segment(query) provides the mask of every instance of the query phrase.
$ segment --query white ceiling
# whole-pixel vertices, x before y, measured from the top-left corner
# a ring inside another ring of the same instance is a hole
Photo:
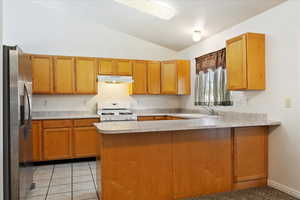
[[[51,9],[63,11],[66,15],[73,16],[79,16],[85,20],[82,21],[93,21],[111,28],[128,34],[160,45],[175,50],[181,50],[195,43],[192,40],[192,33],[195,27],[199,27],[204,33],[204,37],[208,37],[227,28],[239,23],[268,9],[286,0],[161,0],[176,8],[177,14],[173,19],[167,21],[145,14],[136,10],[117,3],[112,0],[31,0],[32,3]]]

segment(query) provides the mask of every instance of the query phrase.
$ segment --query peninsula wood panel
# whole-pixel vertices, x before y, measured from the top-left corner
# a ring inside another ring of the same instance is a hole
[[[120,199],[164,200],[173,199],[172,190],[172,138],[170,133],[146,133],[144,134],[129,134],[107,135],[103,135],[103,148],[101,164],[102,181],[101,186],[102,186],[101,199],[105,200]]]
[[[36,120],[32,121],[32,143],[33,157],[33,161],[41,161],[42,159],[42,126],[41,121],[34,121]]]
[[[126,76],[131,76],[132,74],[132,61],[130,60],[121,59],[117,59],[115,60],[116,66],[116,73],[117,75]]]
[[[267,167],[268,157],[268,127],[247,127],[245,128],[235,128],[234,131],[234,178],[235,182],[242,182],[255,180],[260,179],[266,179],[268,174],[267,171],[268,165]]]
[[[55,128],[51,129],[44,129],[43,132],[43,160],[56,160],[67,159],[72,158],[71,138],[72,130],[71,128]]]
[[[53,93],[53,61],[51,56],[33,55],[31,57],[32,78],[32,84],[33,93],[36,94],[49,94]]]
[[[174,186],[174,199],[181,198],[198,196],[222,192],[230,191],[232,186],[232,148],[231,129],[210,129],[208,130],[201,130],[178,132],[174,133],[173,138],[173,162],[174,176],[173,180]]]
[[[161,93],[164,94],[177,94],[178,85],[177,82],[178,79],[177,74],[177,66],[175,61],[170,61],[166,62],[162,62],[161,67]]]
[[[148,94],[154,94],[156,95],[161,93],[161,66],[160,62],[150,61],[148,63],[147,75],[148,87]]]
[[[145,61],[134,61],[133,64],[133,81],[134,79],[133,86],[133,94],[146,94],[148,93],[147,86],[147,62]]]
[[[79,94],[96,94],[97,92],[97,85],[96,78],[97,74],[96,72],[97,60],[94,58],[90,58],[78,57],[74,60],[76,60],[75,71],[76,89],[76,93]]]
[[[73,155],[75,158],[90,157],[95,157],[97,154],[97,132],[95,127],[83,127],[79,128],[74,128],[73,131]]]
[[[234,90],[240,90],[247,89],[247,62],[246,58],[247,52],[246,35],[242,35],[231,40],[227,41],[226,54],[226,62],[228,82],[228,88]]]
[[[114,60],[112,59],[99,59],[98,62],[98,71],[100,75],[112,75],[116,74],[116,64]]]
[[[60,56],[58,57],[54,57],[54,93],[59,94],[73,94],[75,91],[75,82],[74,77],[75,63],[75,59],[72,57],[64,57]]]

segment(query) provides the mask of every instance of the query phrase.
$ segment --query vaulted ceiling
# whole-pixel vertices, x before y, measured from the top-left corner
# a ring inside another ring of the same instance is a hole
[[[172,19],[168,21],[157,18],[120,4],[112,0],[33,0],[27,2],[55,10],[60,10],[71,16],[80,16],[86,20],[83,21],[91,20],[104,25],[108,27],[157,44],[173,50],[181,50],[195,43],[192,39],[192,33],[195,28],[200,28],[203,32],[205,38],[241,22],[256,15],[281,3],[286,0],[162,0],[176,9],[176,16]]]

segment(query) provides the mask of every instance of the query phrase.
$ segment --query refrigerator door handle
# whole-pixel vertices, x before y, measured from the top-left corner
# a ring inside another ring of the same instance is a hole
[[[28,104],[28,124],[31,123],[32,111],[32,102],[30,94],[29,90],[30,91],[28,86],[26,82],[24,85],[26,97]]]

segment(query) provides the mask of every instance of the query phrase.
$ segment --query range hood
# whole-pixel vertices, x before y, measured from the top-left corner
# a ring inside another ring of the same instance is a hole
[[[135,81],[133,79],[132,76],[116,76],[100,75],[102,76],[98,76],[98,82],[114,83],[131,83]]]

